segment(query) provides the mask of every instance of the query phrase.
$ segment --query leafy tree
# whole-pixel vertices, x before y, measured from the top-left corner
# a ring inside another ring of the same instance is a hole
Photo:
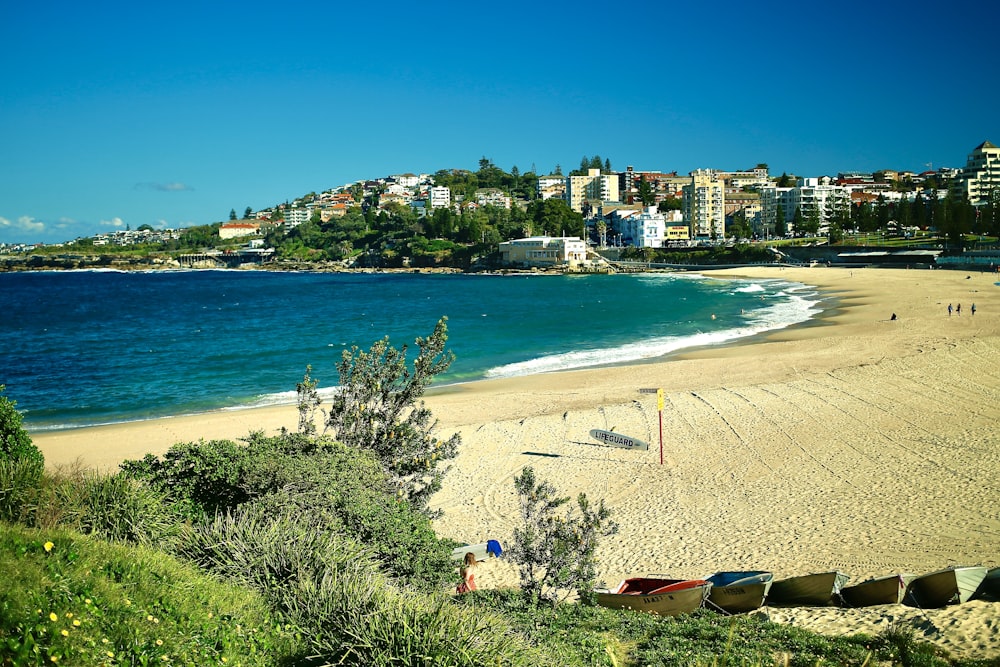
[[[639,198],[643,206],[649,206],[655,202],[655,195],[649,182],[645,178],[644,173],[640,178],[638,193]]]
[[[456,433],[444,441],[431,436],[436,423],[423,402],[416,403],[436,376],[448,369],[454,358],[453,353],[444,351],[447,335],[446,318],[441,318],[429,338],[418,337],[415,342],[419,350],[411,372],[406,363],[407,345],[397,349],[390,346],[388,337],[375,342],[367,353],[355,346],[345,351],[339,365],[340,389],[333,397],[323,430],[347,445],[372,452],[388,473],[398,496],[404,498],[423,511],[431,495],[439,489],[446,469],[438,467],[441,462],[456,456],[461,437]]]
[[[244,219],[248,219],[252,218],[253,214],[253,209],[249,206],[247,206],[244,212],[243,217]]]
[[[507,558],[518,566],[521,589],[533,600],[555,601],[568,596],[570,591],[575,590],[584,601],[590,598],[596,578],[596,561],[595,554],[599,539],[617,533],[617,526],[610,518],[610,512],[602,501],[593,509],[585,493],[578,494],[576,511],[570,507],[564,517],[557,513],[569,501],[569,497],[557,497],[555,488],[548,481],[537,481],[532,467],[526,467],[514,479],[523,525],[515,530],[507,551]]]
[[[231,209],[229,216],[229,220],[234,220],[238,219],[236,214],[235,209]]]
[[[783,206],[779,204],[776,209],[775,229],[774,230],[775,235],[782,237],[788,234],[787,225],[784,208]]]
[[[792,226],[793,232],[796,236],[800,236],[804,235],[804,217],[800,207],[797,206],[793,214]]]
[[[554,236],[569,235],[584,237],[584,222],[583,215],[572,210],[564,200],[552,198],[545,200],[536,200],[529,204],[527,212],[533,228],[536,232]]]
[[[779,178],[777,182],[777,187],[782,188],[791,187],[791,179],[785,171]]]

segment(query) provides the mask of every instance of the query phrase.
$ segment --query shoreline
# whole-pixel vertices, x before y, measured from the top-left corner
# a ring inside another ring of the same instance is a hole
[[[994,510],[1000,495],[1000,363],[1000,289],[993,274],[933,270],[747,267],[702,273],[719,277],[779,278],[818,287],[835,305],[809,323],[635,364],[473,382],[429,391],[424,397],[443,434],[460,433],[463,443],[431,505],[443,513],[434,526],[439,535],[470,543],[510,539],[518,514],[512,478],[529,464],[562,495],[604,499],[620,529],[598,547],[598,578],[611,585],[626,577],[666,572],[677,578],[694,578],[729,569],[765,569],[777,578],[838,568],[851,576],[849,584],[893,572],[921,574],[952,565],[1000,565],[1000,522]],[[298,412],[292,404],[31,435],[51,466],[69,463],[84,453],[83,465],[112,468],[123,459],[164,452],[174,443],[219,438],[239,439],[253,430],[296,429]],[[1000,656],[1000,603],[976,601],[939,610],[916,610],[898,605],[864,609],[808,608],[769,610],[772,619],[834,634],[876,632],[895,622],[914,625],[920,636],[962,656]],[[599,447],[587,434],[594,428],[610,430],[651,443],[648,452]],[[505,561],[487,561],[477,576],[485,587],[516,585],[517,575]],[[656,398],[637,393],[639,388],[663,389],[664,465],[660,465]],[[977,304],[977,315],[949,316],[945,308],[950,303]]]

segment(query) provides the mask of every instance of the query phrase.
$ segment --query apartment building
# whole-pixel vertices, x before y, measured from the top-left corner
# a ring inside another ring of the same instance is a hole
[[[666,217],[658,211],[656,205],[645,208],[641,213],[634,213],[620,217],[615,226],[617,232],[622,235],[623,244],[641,248],[659,248],[664,246],[666,223]]]
[[[450,207],[451,203],[451,193],[449,188],[444,186],[434,186],[429,189],[429,199],[430,207],[433,209]]]
[[[959,177],[955,179],[955,189],[961,194],[968,198],[969,202],[977,206],[986,204],[994,192],[1000,193],[1000,148],[985,140],[968,155],[966,164]]]
[[[698,169],[690,173],[690,182],[683,187],[682,210],[685,220],[691,230],[692,238],[711,239],[720,239],[725,237],[724,223],[725,219],[725,186],[721,173],[711,169]]]
[[[565,195],[566,202],[574,211],[583,212],[584,203],[591,200],[599,202],[610,201],[618,201],[619,193],[619,179],[618,174],[602,174],[600,169],[589,169],[587,175],[571,176],[565,179],[566,188]]]
[[[552,175],[542,176],[538,178],[537,191],[539,198],[543,200],[554,198],[564,198],[566,190],[566,178],[560,174],[554,174]]]

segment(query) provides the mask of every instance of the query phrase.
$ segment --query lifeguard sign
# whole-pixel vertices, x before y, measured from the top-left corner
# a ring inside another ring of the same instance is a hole
[[[627,449],[636,450],[648,451],[648,444],[639,440],[615,432],[596,429],[590,430],[590,436],[596,440],[608,446],[618,447]]]

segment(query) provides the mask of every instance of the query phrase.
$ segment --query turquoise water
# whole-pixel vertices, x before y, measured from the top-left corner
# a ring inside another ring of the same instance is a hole
[[[31,430],[65,428],[294,401],[294,389],[309,364],[324,389],[337,385],[336,365],[343,349],[355,345],[365,348],[386,335],[396,347],[431,333],[439,317],[448,316],[449,346],[458,357],[440,384],[641,361],[693,346],[719,344],[804,321],[821,311],[821,298],[811,287],[780,281],[706,279],[692,274],[648,274],[576,276],[279,273],[236,271],[137,272],[83,271],[0,274],[4,313],[0,327],[0,378]]]

